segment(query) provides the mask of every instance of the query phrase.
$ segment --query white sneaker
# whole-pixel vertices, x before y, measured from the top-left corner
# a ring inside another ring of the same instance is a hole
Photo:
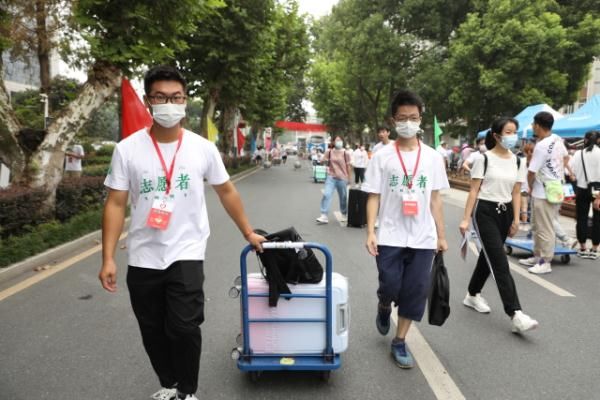
[[[323,214],[321,216],[316,219],[317,223],[322,224],[326,224],[328,223],[328,219],[327,215]]]
[[[538,260],[535,256],[524,259],[521,259],[518,261],[520,265],[532,266],[536,265]]]
[[[576,247],[578,243],[578,241],[574,238],[569,238],[563,241],[562,242],[563,246],[567,248],[572,249]]]
[[[579,249],[577,252],[577,256],[581,258],[588,258],[589,254],[589,250],[587,249]]]
[[[342,214],[340,218],[340,222],[347,222],[347,215]]]
[[[514,312],[515,313],[512,319],[512,331],[516,333],[519,332],[523,332],[537,328],[539,324],[538,322],[519,310]]]
[[[175,399],[177,394],[177,390],[174,388],[161,388],[160,390],[155,393],[151,396],[151,399],[158,400],[170,400]]]
[[[535,274],[547,274],[552,272],[551,265],[551,264],[540,259],[540,262],[534,266],[528,268],[528,272]]]
[[[488,304],[486,300],[479,294],[472,296],[467,293],[463,301],[463,304],[468,307],[472,308],[478,312],[483,313],[490,313],[491,309]]]

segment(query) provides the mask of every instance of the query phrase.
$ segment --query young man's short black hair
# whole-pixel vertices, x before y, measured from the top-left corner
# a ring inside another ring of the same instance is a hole
[[[391,105],[391,116],[393,117],[396,113],[399,106],[408,105],[417,106],[419,111],[419,115],[423,113],[423,102],[421,98],[415,93],[411,91],[407,90],[401,90],[396,93]]]
[[[146,95],[150,94],[151,88],[153,83],[157,81],[178,81],[183,87],[185,93],[187,86],[186,81],[182,74],[174,67],[169,65],[159,65],[151,69],[145,74],[144,81],[144,88]]]
[[[537,113],[534,117],[534,123],[535,123],[541,127],[546,130],[551,130],[554,122],[554,118],[552,114],[548,112],[544,111],[542,111]]]
[[[379,126],[378,125],[376,133],[377,132],[386,131],[390,131],[390,129],[385,126]]]

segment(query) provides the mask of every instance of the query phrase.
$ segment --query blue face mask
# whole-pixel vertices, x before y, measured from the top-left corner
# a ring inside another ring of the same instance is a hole
[[[516,135],[502,136],[501,141],[501,145],[505,148],[509,150],[512,150],[516,145],[518,141],[518,136],[515,134]]]

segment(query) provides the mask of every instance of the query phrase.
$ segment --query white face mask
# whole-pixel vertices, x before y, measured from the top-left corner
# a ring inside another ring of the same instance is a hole
[[[153,118],[155,122],[163,127],[167,128],[171,128],[178,124],[185,116],[186,104],[178,104],[166,103],[164,104],[157,104],[151,105],[153,113]]]
[[[403,138],[408,139],[415,137],[420,130],[420,122],[406,121],[404,122],[396,122],[395,130],[399,137]]]

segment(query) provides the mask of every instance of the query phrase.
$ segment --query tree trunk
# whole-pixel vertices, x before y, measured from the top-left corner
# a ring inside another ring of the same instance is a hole
[[[233,135],[235,131],[234,125],[238,108],[233,105],[225,105],[222,118],[221,119],[221,130],[222,134],[219,139],[219,146],[222,152],[228,155],[233,145]]]
[[[203,100],[203,106],[201,118],[201,130],[200,135],[206,138],[208,137],[208,117],[214,122],[214,115],[217,103],[218,103],[219,92],[219,88],[211,88],[207,96]]]
[[[121,75],[119,70],[113,66],[97,62],[90,73],[87,81],[78,95],[63,111],[58,117],[48,128],[46,137],[35,153],[32,154],[27,171],[29,186],[34,187],[45,187],[49,193],[53,194],[56,188],[62,179],[64,154],[67,147],[81,127],[85,124],[93,112],[99,108],[119,87]]]
[[[18,144],[17,137],[20,127],[13,110],[2,79],[0,77],[0,161],[9,167],[13,181],[17,181],[21,179],[24,169],[25,171],[26,161],[25,154]]]
[[[35,7],[36,28],[37,48],[37,53],[40,69],[40,80],[41,84],[40,91],[42,93],[48,94],[50,89],[50,63],[49,58],[50,46],[46,22],[47,12],[45,0],[36,0]]]

